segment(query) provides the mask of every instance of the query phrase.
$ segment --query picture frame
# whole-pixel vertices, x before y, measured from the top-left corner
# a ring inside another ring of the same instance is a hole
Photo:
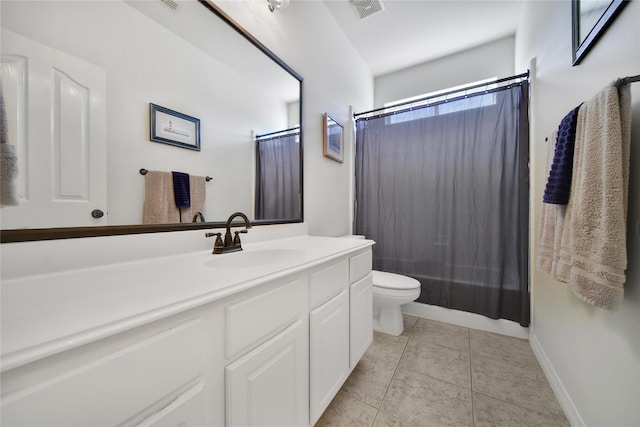
[[[344,160],[344,127],[330,117],[327,112],[323,116],[323,152],[324,156],[328,157],[342,164]]]
[[[194,117],[151,103],[149,104],[150,122],[150,140],[156,142],[167,144],[196,151],[200,151],[200,120]]]
[[[573,47],[572,51],[573,66],[577,65],[585,58],[589,51],[612,23],[629,1],[627,0],[610,0],[592,1],[572,0],[572,35]]]

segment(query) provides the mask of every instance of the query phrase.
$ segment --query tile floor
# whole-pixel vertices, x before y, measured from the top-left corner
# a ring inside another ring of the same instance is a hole
[[[422,426],[471,426],[476,427],[499,426],[511,427],[530,426],[570,426],[567,421],[527,341],[458,326],[405,315],[405,332],[397,337],[375,332],[373,343],[316,425],[316,427],[343,426],[403,427]]]

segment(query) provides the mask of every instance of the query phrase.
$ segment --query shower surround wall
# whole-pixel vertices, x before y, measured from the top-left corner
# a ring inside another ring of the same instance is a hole
[[[531,269],[532,309],[531,343],[569,419],[574,426],[605,426],[628,427],[640,425],[640,332],[640,239],[635,229],[640,218],[640,83],[633,83],[632,88],[632,132],[627,243],[629,260],[624,302],[617,312],[609,312],[589,305],[577,299],[566,284],[559,283],[547,274]],[[532,80],[531,129],[531,205],[532,211],[531,234],[532,260],[535,260],[541,202],[547,172],[545,168],[546,145],[544,139],[550,134],[567,112],[596,93],[615,78],[640,74],[640,2],[631,1],[578,67],[571,66],[571,2],[525,2],[516,39],[516,69],[525,69],[535,57],[535,72]]]

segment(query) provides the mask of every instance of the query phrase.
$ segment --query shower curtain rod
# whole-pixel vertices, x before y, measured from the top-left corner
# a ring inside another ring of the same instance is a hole
[[[494,81],[486,82],[480,84],[476,84],[450,91],[434,95],[429,96],[415,100],[403,102],[389,106],[379,108],[359,113],[354,113],[354,118],[355,118],[372,113],[399,107],[406,105],[414,104],[426,101],[430,99],[441,98],[441,97],[462,92],[473,89],[484,87],[495,84],[503,83],[508,81],[527,78],[530,76],[528,70],[527,72],[509,77],[498,79]]]
[[[618,88],[624,85],[635,82],[639,82],[640,80],[640,75],[636,75],[634,76],[630,76],[623,78],[618,79],[615,84]]]
[[[294,133],[294,131],[299,131],[300,128],[301,127],[297,126],[295,127],[283,130],[273,132],[259,135],[255,135],[255,139],[259,139],[262,138],[279,134]]]

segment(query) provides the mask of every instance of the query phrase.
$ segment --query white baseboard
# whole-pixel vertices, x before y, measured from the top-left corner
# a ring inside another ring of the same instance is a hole
[[[454,324],[461,326],[472,328],[523,339],[529,339],[529,328],[522,327],[517,323],[512,321],[501,319],[491,319],[481,315],[446,308],[427,304],[412,302],[402,306],[402,311],[407,314],[438,321]]]
[[[547,356],[534,331],[532,329],[529,340],[532,350],[545,374],[556,397],[563,411],[571,426],[576,427],[586,427],[584,422],[572,401],[553,366]]]

